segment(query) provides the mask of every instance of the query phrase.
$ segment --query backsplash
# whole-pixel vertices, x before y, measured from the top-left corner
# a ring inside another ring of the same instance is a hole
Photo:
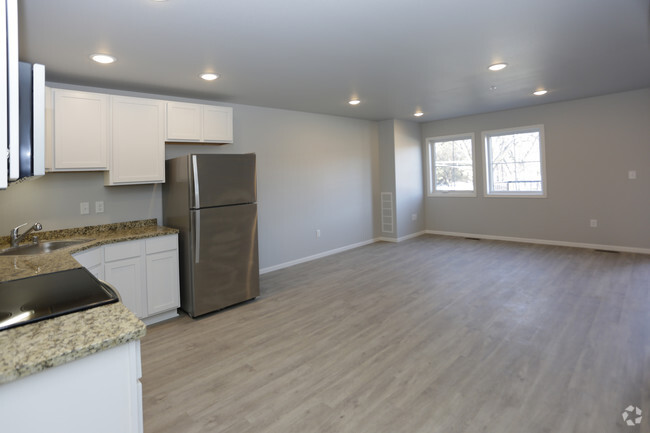
[[[146,220],[140,220],[100,225],[63,229],[57,230],[33,232],[33,235],[38,237],[41,240],[49,240],[66,239],[76,237],[91,237],[106,233],[133,229],[158,225],[156,219],[148,219]],[[9,236],[0,236],[0,247],[5,247],[9,245]]]
[[[140,185],[104,187],[104,172],[75,172],[73,173],[50,173],[38,178],[34,178],[12,185],[5,191],[0,191],[0,235],[8,236],[12,228],[24,223],[40,222],[45,231],[114,223],[155,218],[161,222],[162,208],[160,185]],[[80,215],[80,202],[89,202],[90,214]],[[95,201],[104,202],[104,213],[95,213]]]

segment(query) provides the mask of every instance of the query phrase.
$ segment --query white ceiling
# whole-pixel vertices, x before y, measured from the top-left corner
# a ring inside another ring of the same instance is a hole
[[[19,0],[21,60],[46,64],[47,81],[112,88],[378,120],[396,118],[417,120],[411,115],[419,108],[426,114],[418,120],[424,121],[579,98],[646,87],[650,87],[649,0],[214,0]],[[118,62],[105,67],[89,60],[90,53],[106,52],[118,57]],[[222,77],[212,83],[197,78],[203,71],[218,72]],[[510,66],[501,72],[488,72],[487,66],[501,60]],[[534,97],[531,92],[542,86],[550,91],[545,97]],[[346,102],[352,96],[358,96],[363,102],[354,108]]]

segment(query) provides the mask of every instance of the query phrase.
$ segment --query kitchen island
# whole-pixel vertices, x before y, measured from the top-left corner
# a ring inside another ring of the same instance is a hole
[[[44,431],[142,432],[142,418],[141,371],[139,341],[146,333],[146,326],[120,302],[90,309],[0,331],[0,417],[4,428],[11,432]],[[141,221],[38,233],[40,240],[90,239],[85,242],[49,253],[29,256],[0,256],[0,281],[7,281],[82,267],[70,254],[113,243],[176,234],[177,230],[156,226],[156,220]],[[9,247],[9,238],[0,238],[0,250]]]

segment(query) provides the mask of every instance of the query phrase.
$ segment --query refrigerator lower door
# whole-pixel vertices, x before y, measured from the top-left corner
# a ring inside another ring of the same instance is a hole
[[[193,317],[199,316],[214,311],[257,297],[259,293],[259,268],[257,234],[257,204],[252,204],[210,208],[191,211],[191,227],[190,231],[191,241],[190,265],[192,270],[192,286],[182,288],[181,299],[181,308]]]

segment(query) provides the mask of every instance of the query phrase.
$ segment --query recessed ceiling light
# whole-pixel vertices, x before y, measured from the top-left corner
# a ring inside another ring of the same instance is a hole
[[[419,117],[423,116],[424,113],[422,111],[418,111],[414,113],[414,116]]]
[[[90,57],[92,60],[98,63],[104,64],[108,64],[112,63],[116,61],[116,58],[112,56],[105,54],[92,54]]]
[[[217,80],[215,79],[219,78],[219,75],[214,73],[204,73],[199,76],[204,80],[209,81]]]
[[[361,101],[360,100],[355,98],[356,99],[351,99],[349,102],[350,105],[356,105],[360,104]]]
[[[533,95],[537,96],[541,96],[546,94],[548,91],[544,89],[541,89],[534,92],[533,91]]]
[[[507,63],[497,63],[489,66],[488,69],[492,71],[499,71],[507,67],[508,66]]]

